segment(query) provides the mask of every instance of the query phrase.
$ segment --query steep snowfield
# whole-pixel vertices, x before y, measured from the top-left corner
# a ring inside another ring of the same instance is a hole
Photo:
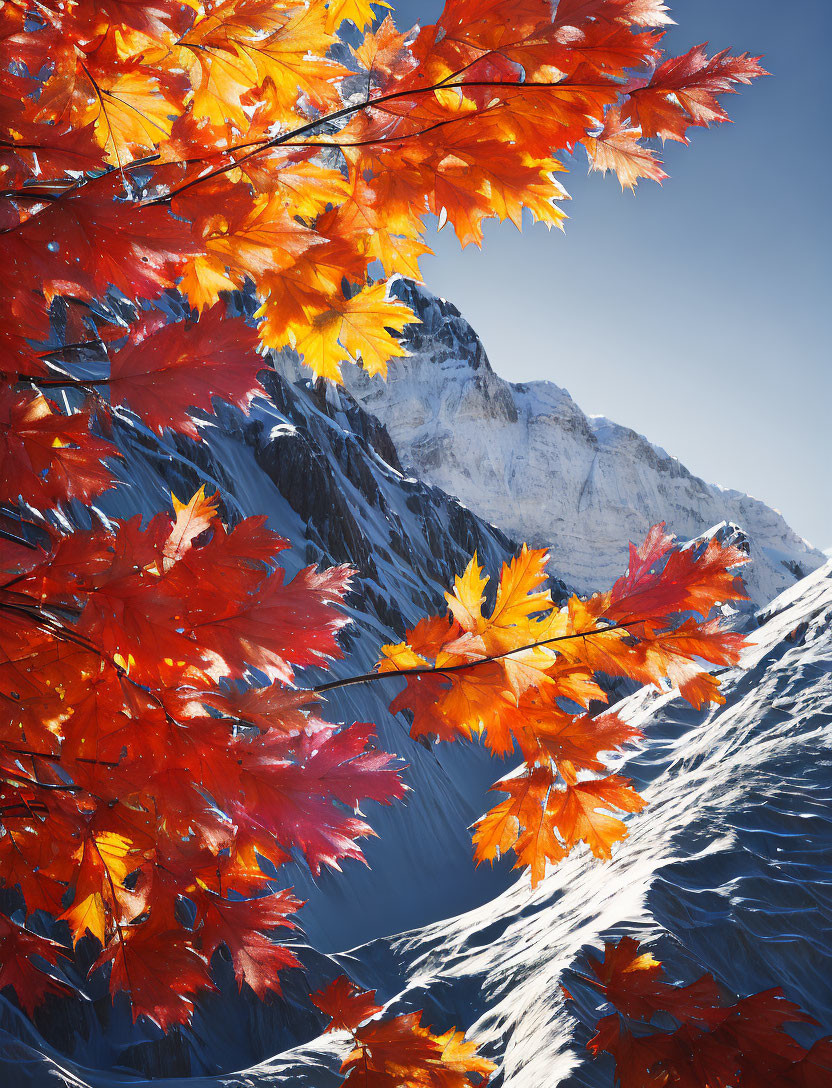
[[[392,1012],[425,1007],[427,1021],[443,1028],[453,1023],[469,1027],[501,1066],[495,1082],[501,1088],[610,1088],[610,1066],[590,1060],[584,1048],[598,1014],[590,994],[575,978],[584,951],[625,932],[649,943],[676,981],[688,981],[704,970],[713,971],[731,990],[743,995],[781,984],[788,996],[813,1012],[828,1032],[832,1022],[832,561],[781,596],[758,617],[761,625],[741,667],[725,671],[726,705],[706,713],[694,711],[672,694],[639,693],[620,703],[620,711],[646,733],[642,747],[623,767],[645,793],[650,807],[629,821],[630,836],[607,866],[581,853],[560,866],[533,893],[523,879],[473,911],[359,947],[339,958],[357,980],[377,988]],[[232,1075],[167,1081],[169,1088],[334,1088],[345,1039],[326,1035]],[[55,1063],[55,1080],[45,1080],[45,1057],[35,1048],[18,1044],[20,1057],[31,1057],[43,1080],[21,1078],[12,1084],[53,1084],[95,1088],[122,1082]],[[566,984],[579,1000],[565,1003],[559,984]]]
[[[711,485],[692,475],[679,461],[635,432],[601,417],[586,417],[566,391],[549,382],[509,383],[495,374],[474,331],[451,304],[406,281],[399,281],[395,291],[416,307],[424,323],[408,333],[411,358],[394,361],[386,381],[349,367],[348,384],[354,396],[384,423],[408,472],[460,498],[471,510],[517,538],[552,548],[554,568],[567,582],[584,592],[605,588],[618,576],[628,541],[642,539],[650,525],[663,520],[682,539],[693,538],[720,521],[736,522],[748,535],[755,564],[748,584],[752,600],[758,607],[821,564],[825,557],[799,537],[776,511],[743,493]]]

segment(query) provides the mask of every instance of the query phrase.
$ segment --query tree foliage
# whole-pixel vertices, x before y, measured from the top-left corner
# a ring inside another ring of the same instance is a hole
[[[784,1029],[786,1024],[817,1023],[777,988],[735,1000],[708,974],[685,986],[670,984],[660,963],[631,937],[623,937],[616,943],[606,942],[603,958],[587,957],[592,976],[580,976],[617,1011],[603,1017],[587,1047],[597,1056],[605,1053],[613,1056],[619,1088],[648,1088],[669,1085],[685,1088],[823,1088],[832,1078],[832,1037],[821,1038],[808,1050]]]
[[[718,98],[763,72],[755,58],[702,51],[663,60],[659,42],[670,16],[657,0],[449,0],[438,23],[401,33],[388,16],[377,26],[368,0],[10,1],[0,10],[0,86],[4,321],[0,325],[0,875],[19,895],[17,915],[0,915],[0,977],[29,1013],[47,993],[67,991],[60,967],[64,947],[35,933],[31,916],[42,910],[64,922],[71,944],[89,935],[102,946],[92,970],[108,966],[111,992],[128,991],[134,1010],[166,1026],[189,1019],[195,994],[212,985],[208,961],[221,944],[229,950],[238,982],[263,995],[297,959],[272,934],[290,928],[300,904],[266,875],[299,856],[315,871],[361,858],[359,841],[372,831],[355,810],[366,798],[388,804],[405,791],[392,758],[372,746],[373,726],[328,724],[299,670],[336,659],[350,571],[305,569],[287,583],[277,558],[287,544],[258,517],[227,525],[204,488],[148,521],[108,519],[82,508],[112,486],[112,419],[139,418],[151,429],[195,438],[215,396],[246,409],[259,394],[265,349],[293,345],[317,376],[337,380],[347,358],[380,375],[405,350],[398,336],[416,317],[388,288],[393,274],[417,275],[429,215],[451,224],[463,244],[480,244],[486,218],[562,225],[562,161],[581,145],[595,169],[614,169],[623,185],[665,176],[647,137],[687,141],[687,130],[727,119]],[[713,604],[740,593],[729,570],[741,557],[716,545],[679,552],[657,528],[611,593],[555,610],[543,587],[544,554],[525,550],[502,574],[495,608],[482,615],[483,580],[475,558],[449,597],[450,616],[422,621],[400,647],[385,647],[381,669],[443,669],[412,677],[394,706],[412,710],[414,735],[482,736],[495,753],[519,747],[527,769],[497,786],[510,797],[480,821],[475,836],[480,860],[513,848],[535,881],[580,839],[605,858],[625,828],[605,810],[637,811],[643,803],[624,778],[604,774],[601,756],[635,737],[614,715],[574,714],[600,697],[599,672],[676,683],[694,703],[719,698],[700,661],[733,662],[740,643],[706,618]],[[457,1035],[434,1037],[415,1018],[390,1031],[456,1071],[441,1083],[463,1085],[468,1071],[486,1073]],[[259,307],[253,323],[228,314],[230,292],[253,290]],[[369,1025],[360,1047],[382,1062],[382,1027]],[[171,299],[179,297],[184,317],[171,321]]]
[[[312,1001],[331,1019],[326,1031],[345,1030],[352,1036],[353,1048],[343,1061],[341,1071],[346,1074],[343,1084],[357,1088],[483,1088],[496,1066],[478,1054],[476,1043],[465,1040],[464,1033],[452,1028],[438,1035],[422,1025],[420,1012],[407,1013],[380,1020],[374,1018],[384,1010],[375,1003],[375,991],[364,991],[342,975],[334,980],[327,988],[312,995]]]
[[[431,735],[447,741],[479,735],[492,753],[501,757],[517,749],[524,762],[523,772],[505,778],[492,787],[508,796],[477,822],[474,835],[477,861],[491,861],[513,849],[516,867],[530,867],[533,886],[543,878],[548,863],[558,863],[582,840],[598,858],[609,859],[613,845],[628,834],[619,813],[639,812],[645,804],[624,776],[607,773],[601,754],[619,751],[641,734],[611,710],[594,716],[587,713],[593,701],[606,701],[600,677],[629,677],[645,684],[673,683],[693,706],[723,702],[718,681],[705,666],[737,663],[744,639],[707,618],[716,603],[745,598],[741,580],[730,571],[748,559],[738,549],[715,542],[677,550],[662,524],[654,527],[640,548],[631,547],[629,569],[608,592],[583,600],[573,595],[563,608],[554,607],[546,586],[547,552],[526,549],[502,570],[492,609],[482,610],[487,583],[475,556],[447,598],[449,614],[420,622],[402,644],[384,647],[381,670],[418,670],[390,707],[395,712],[407,708],[413,716],[412,737]]]

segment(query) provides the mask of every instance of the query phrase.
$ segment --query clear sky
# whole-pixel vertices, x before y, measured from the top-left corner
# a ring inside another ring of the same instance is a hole
[[[828,44],[832,35],[832,1],[822,0],[668,0],[675,22],[664,42],[675,54],[708,40],[713,51],[725,47],[762,54],[771,77],[724,99],[735,124],[693,131],[692,146],[665,145],[665,166],[671,176],[660,186],[645,180],[634,195],[621,192],[614,177],[587,176],[585,162],[576,160],[561,178],[571,195],[565,235],[536,225],[519,234],[511,224],[487,229],[484,249],[460,249],[449,227],[430,240],[437,255],[422,265],[428,287],[456,303],[480,335],[496,372],[512,380],[548,379],[567,389],[585,412],[609,417],[646,435],[706,480],[748,492],[780,510],[796,530],[822,549],[832,546],[832,330],[830,201],[832,194],[828,101]],[[434,20],[442,0],[406,0],[395,5],[398,26]]]

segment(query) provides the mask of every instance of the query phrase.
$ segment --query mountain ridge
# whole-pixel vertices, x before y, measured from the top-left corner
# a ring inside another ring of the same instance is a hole
[[[752,605],[758,608],[824,562],[826,557],[792,530],[780,513],[741,491],[707,483],[690,472],[681,462],[637,432],[601,416],[587,416],[565,390],[551,382],[512,383],[495,373],[475,332],[454,305],[409,281],[398,279],[392,291],[415,309],[422,322],[404,331],[410,357],[392,362],[386,379],[374,378],[354,364],[345,368],[345,383],[356,400],[383,423],[406,471],[451,493],[478,515],[518,539],[552,549],[552,570],[583,594],[604,589],[616,578],[626,558],[628,541],[640,541],[653,523],[663,520],[680,539],[690,539],[723,522],[740,526],[747,535],[752,559],[748,582]]]

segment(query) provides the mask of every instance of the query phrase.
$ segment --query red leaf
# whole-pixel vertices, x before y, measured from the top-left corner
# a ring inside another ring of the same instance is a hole
[[[148,332],[143,324],[135,328],[129,342],[113,356],[109,383],[111,402],[118,405],[125,404],[139,415],[148,426],[160,434],[167,427],[198,439],[199,432],[189,412],[192,408],[211,412],[212,397],[217,397],[245,409],[256,395],[265,392],[255,376],[266,364],[256,352],[257,334],[241,318],[226,318],[224,304],[218,302],[195,322],[180,322],[157,328],[151,317]]]
[[[339,1030],[352,1031],[365,1021],[383,1011],[383,1007],[375,1003],[375,990],[365,991],[360,988],[345,975],[340,975],[324,989],[312,994],[312,1002],[332,1020],[325,1030],[327,1032]]]

